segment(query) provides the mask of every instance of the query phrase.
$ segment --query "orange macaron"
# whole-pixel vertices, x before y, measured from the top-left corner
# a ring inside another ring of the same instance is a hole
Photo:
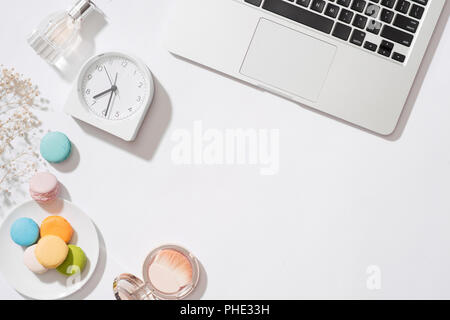
[[[40,234],[42,238],[49,235],[59,236],[64,242],[69,243],[73,235],[73,229],[71,225],[67,220],[62,217],[58,216],[49,216],[42,222],[40,230]]]

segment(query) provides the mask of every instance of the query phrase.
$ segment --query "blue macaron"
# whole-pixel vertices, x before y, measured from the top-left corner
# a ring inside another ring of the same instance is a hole
[[[70,156],[72,148],[71,142],[66,135],[60,132],[49,132],[42,138],[40,146],[40,153],[44,159],[51,163],[59,163],[64,161]]]
[[[39,227],[36,222],[29,218],[18,218],[12,225],[10,231],[10,235],[13,241],[17,244],[21,246],[30,246],[36,243],[39,237]]]

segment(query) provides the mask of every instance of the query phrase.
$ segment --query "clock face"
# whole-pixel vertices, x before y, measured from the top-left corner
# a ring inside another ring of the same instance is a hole
[[[79,95],[82,101],[91,113],[100,118],[112,121],[117,121],[126,119],[145,107],[150,103],[151,85],[149,77],[149,73],[144,66],[133,59],[124,55],[118,54],[108,54],[99,56],[89,62],[82,72],[79,79]]]

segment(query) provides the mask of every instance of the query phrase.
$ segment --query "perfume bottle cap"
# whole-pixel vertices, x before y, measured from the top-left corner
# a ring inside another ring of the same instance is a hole
[[[92,10],[96,8],[95,4],[92,1],[88,0],[80,0],[68,11],[68,15],[74,20],[81,19],[88,15]]]

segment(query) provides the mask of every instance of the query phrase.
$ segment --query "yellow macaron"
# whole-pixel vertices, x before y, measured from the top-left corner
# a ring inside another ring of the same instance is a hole
[[[54,269],[61,265],[65,260],[68,254],[69,249],[67,245],[64,240],[57,236],[51,235],[47,235],[40,239],[35,249],[35,254],[38,261],[41,265],[48,269]]]

